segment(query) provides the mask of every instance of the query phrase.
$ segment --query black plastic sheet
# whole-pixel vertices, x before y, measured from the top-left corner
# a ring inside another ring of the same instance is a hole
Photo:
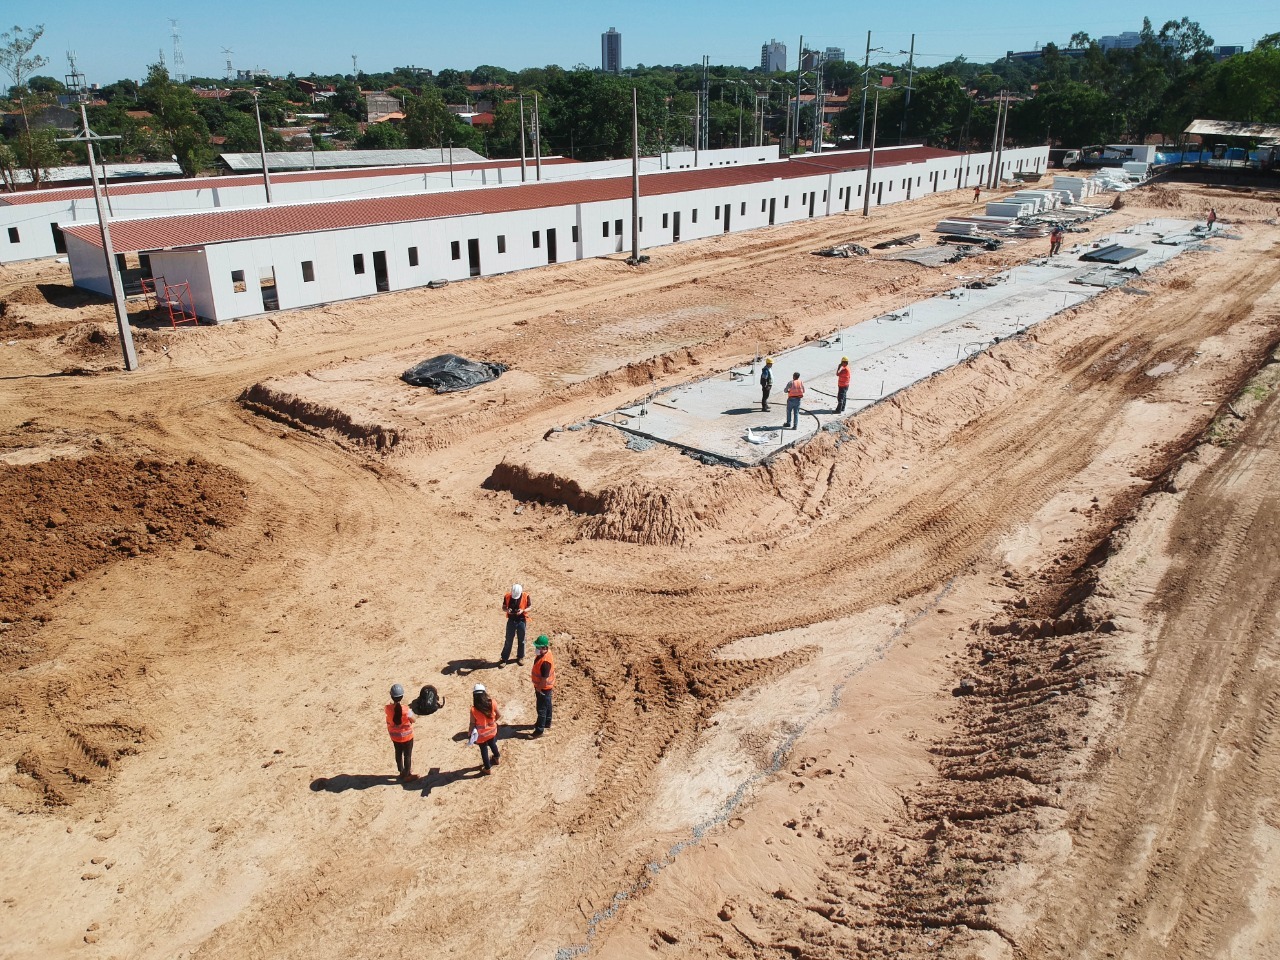
[[[509,368],[504,364],[469,360],[453,354],[444,354],[418,363],[402,374],[400,378],[410,385],[433,388],[438,394],[466,390],[478,385],[495,380]]]

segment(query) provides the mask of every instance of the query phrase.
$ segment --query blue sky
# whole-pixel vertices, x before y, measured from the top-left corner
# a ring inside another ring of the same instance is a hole
[[[861,59],[868,29],[889,62],[902,61],[914,30],[918,64],[932,66],[960,55],[983,62],[1048,41],[1064,44],[1077,29],[1095,36],[1139,29],[1145,14],[1157,28],[1166,20],[1191,16],[1220,44],[1251,44],[1261,36],[1280,29],[1275,2],[1220,3],[1197,15],[1192,4],[1162,8],[1129,0],[1098,4],[1047,4],[1010,0],[970,4],[920,0],[839,10],[832,6],[799,7],[760,0],[619,3],[609,0],[514,4],[505,0],[476,4],[405,3],[400,0],[364,5],[318,0],[307,3],[222,0],[197,4],[116,4],[70,0],[50,5],[21,0],[5,14],[5,23],[47,27],[37,51],[50,59],[42,73],[59,77],[67,72],[65,51],[74,50],[88,82],[108,83],[125,77],[141,78],[162,49],[172,70],[171,16],[178,18],[187,75],[224,76],[227,46],[236,68],[261,67],[276,73],[351,73],[351,54],[357,54],[361,71],[379,71],[410,64],[436,70],[490,63],[514,69],[551,64],[600,66],[600,34],[613,25],[623,34],[623,64],[697,63],[705,53],[713,63],[758,65],[761,44],[775,37],[786,44],[793,64],[801,33],[808,47],[844,47],[850,59]]]

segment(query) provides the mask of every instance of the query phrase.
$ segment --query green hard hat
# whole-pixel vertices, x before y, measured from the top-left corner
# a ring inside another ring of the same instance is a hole
[[[545,635],[540,635],[535,639],[534,646],[537,648],[548,648],[550,645],[550,639]]]

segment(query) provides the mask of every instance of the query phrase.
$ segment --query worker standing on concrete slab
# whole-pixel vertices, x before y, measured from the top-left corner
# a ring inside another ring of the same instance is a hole
[[[473,703],[470,710],[469,742],[479,746],[484,774],[489,774],[491,767],[500,764],[500,754],[497,744],[498,725],[501,716],[497,703],[488,693],[484,685],[477,683],[473,689]]]
[[[523,666],[524,657],[527,619],[531,605],[531,597],[524,590],[521,584],[517,583],[504,595],[503,610],[507,617],[505,636],[505,641],[499,666],[502,666],[509,662],[514,639],[518,639],[516,663]]]
[[[1055,226],[1052,230],[1049,237],[1050,243],[1050,256],[1056,256],[1060,251],[1064,237],[1064,234],[1061,226]]]
[[[413,724],[416,718],[411,709],[401,703],[405,692],[401,684],[395,683],[390,690],[391,702],[385,706],[385,714],[387,729],[393,744],[399,778],[403,781],[410,781],[418,779],[412,772]]]
[[[772,373],[773,359],[770,357],[766,357],[760,378],[762,411],[767,413],[770,409],[769,404],[769,398],[773,383],[773,377]]]
[[[536,653],[531,672],[531,678],[535,693],[537,719],[533,735],[537,738],[552,727],[552,699],[555,682],[555,668],[554,655],[550,648],[550,639],[544,634],[537,637],[534,643]]]
[[[788,383],[785,389],[787,394],[786,413],[786,428],[798,430],[801,403],[805,390],[799,371],[793,373],[792,379]]]
[[[836,371],[837,390],[837,401],[835,409],[836,414],[845,412],[847,395],[851,382],[851,370],[849,366],[849,357],[843,356]]]

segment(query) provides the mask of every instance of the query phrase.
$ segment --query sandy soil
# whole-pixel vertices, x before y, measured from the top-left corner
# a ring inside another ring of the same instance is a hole
[[[0,955],[18,957],[254,957],[454,955],[832,957],[1272,957],[1280,945],[1277,799],[1278,537],[1280,274],[1273,196],[1165,184],[1130,193],[1096,233],[1157,214],[1199,215],[1213,203],[1232,235],[1039,326],[755,470],[706,467],[667,449],[632,452],[609,430],[554,430],[689,376],[802,340],[1044,252],[1038,240],[945,268],[810,256],[818,246],[919,232],[969,204],[959,196],[660,250],[638,271],[610,258],[180,332],[140,319],[140,372],[120,374],[109,305],[73,292],[62,264],[43,262],[0,269],[0,489]],[[532,740],[533,702],[525,669],[499,667],[502,591],[518,579],[534,597],[533,630],[555,638],[561,675],[553,733]],[[398,784],[380,712],[390,682],[438,685],[448,705],[417,724],[414,784]],[[485,389],[445,398],[413,392],[394,378],[414,360],[447,350],[509,363],[513,371]],[[470,686],[487,683],[505,712],[502,767],[483,778],[463,732]]]

